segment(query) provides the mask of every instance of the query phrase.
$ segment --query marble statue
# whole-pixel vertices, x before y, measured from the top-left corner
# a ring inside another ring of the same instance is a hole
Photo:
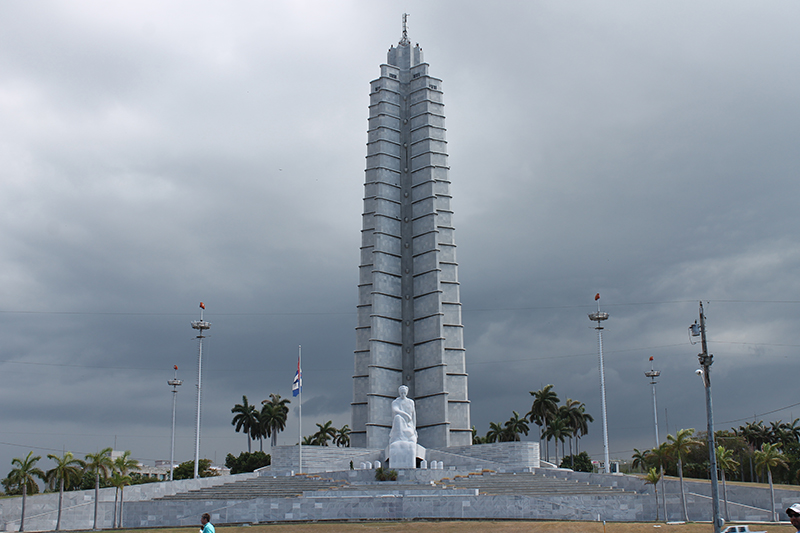
[[[391,404],[393,420],[389,441],[389,464],[391,468],[416,468],[417,445],[416,414],[414,401],[407,397],[408,387],[403,385],[398,388],[399,395]]]
[[[413,400],[407,397],[408,391],[408,387],[403,385],[398,388],[399,397],[394,400],[391,405],[393,418],[393,422],[389,440],[390,444],[400,441],[417,443],[416,418],[415,405]]]

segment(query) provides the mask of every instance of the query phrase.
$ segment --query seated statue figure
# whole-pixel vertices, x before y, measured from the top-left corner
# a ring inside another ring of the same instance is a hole
[[[389,467],[394,468],[416,468],[417,442],[416,419],[415,405],[413,400],[407,397],[408,387],[404,385],[398,388],[399,396],[391,404],[393,419],[389,442]]]
[[[417,441],[415,405],[413,400],[407,397],[408,391],[408,387],[404,385],[398,388],[399,397],[392,401],[392,406],[393,422],[389,440],[390,444],[398,441],[411,442],[415,444]]]

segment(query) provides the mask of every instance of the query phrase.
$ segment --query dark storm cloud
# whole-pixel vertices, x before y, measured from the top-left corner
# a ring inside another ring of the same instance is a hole
[[[552,382],[561,398],[583,401],[596,420],[580,448],[601,453],[600,400],[595,333],[588,318],[596,291],[610,316],[604,336],[611,450],[619,458],[653,444],[650,387],[643,373],[652,354],[663,373],[658,387],[662,437],[683,427],[703,428],[702,387],[694,373],[699,347],[690,345],[686,327],[697,318],[697,300],[707,300],[717,427],[738,426],[747,418],[795,404],[791,376],[799,343],[794,332],[800,291],[796,204],[799,140],[796,4],[788,3],[540,3],[408,2],[401,7],[366,3],[185,3],[5,2],[0,9],[0,276],[1,466],[32,448],[85,453],[113,445],[150,461],[168,454],[173,363],[184,380],[178,400],[178,458],[192,457],[197,345],[188,322],[199,318],[198,302],[205,301],[212,330],[204,348],[203,455],[218,461],[245,448],[247,441],[230,426],[230,408],[245,395],[257,406],[273,392],[288,398],[299,345],[304,346],[304,434],[326,420],[349,425],[368,91],[389,46],[399,39],[400,10],[411,12],[410,38],[423,46],[432,74],[443,79],[473,424],[480,431],[530,409],[530,392]],[[297,422],[293,415],[279,443],[297,442]],[[795,406],[761,417],[790,419]]]

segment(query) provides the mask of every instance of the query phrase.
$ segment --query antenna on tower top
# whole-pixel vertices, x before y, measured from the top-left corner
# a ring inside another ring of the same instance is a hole
[[[407,26],[407,20],[409,16],[408,12],[402,15],[402,37],[399,43],[401,45],[405,45],[409,44]]]

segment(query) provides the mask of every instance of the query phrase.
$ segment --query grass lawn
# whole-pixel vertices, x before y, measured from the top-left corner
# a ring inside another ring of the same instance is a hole
[[[345,522],[307,523],[242,526],[217,526],[218,533],[409,533],[545,533],[707,533],[714,530],[709,523],[691,523],[687,524],[621,523],[583,522],[537,521],[404,521],[400,522],[375,522],[355,523]],[[794,533],[794,528],[790,525],[765,525],[751,524],[752,531],[766,531],[770,533]],[[168,528],[152,530],[161,533],[198,533],[199,525],[194,528]],[[115,532],[142,533],[143,529],[117,530]]]

